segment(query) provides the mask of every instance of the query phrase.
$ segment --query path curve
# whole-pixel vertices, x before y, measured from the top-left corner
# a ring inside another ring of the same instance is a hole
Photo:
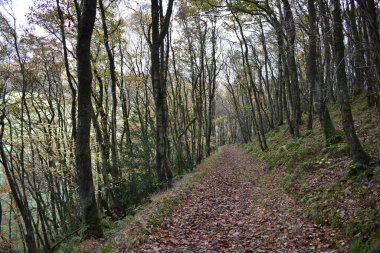
[[[303,216],[301,208],[296,202],[282,191],[274,182],[273,175],[266,173],[261,165],[248,155],[243,153],[234,146],[227,146],[222,148],[220,155],[209,175],[190,192],[185,200],[178,207],[163,226],[154,234],[149,236],[145,244],[140,246],[137,252],[275,252],[337,252],[332,246],[336,237],[334,231],[328,228],[315,225]]]

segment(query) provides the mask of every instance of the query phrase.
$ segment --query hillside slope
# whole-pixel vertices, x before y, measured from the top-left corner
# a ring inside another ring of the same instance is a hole
[[[380,242],[380,170],[379,162],[380,158],[380,120],[374,108],[369,108],[363,98],[359,98],[352,103],[355,123],[358,135],[366,151],[371,155],[374,160],[373,166],[359,173],[355,173],[355,166],[350,159],[348,147],[344,141],[328,147],[324,145],[324,138],[318,120],[314,120],[314,130],[310,132],[303,129],[300,139],[292,139],[289,135],[286,126],[279,127],[268,134],[268,140],[269,150],[265,152],[260,151],[257,143],[242,145],[245,150],[266,164],[267,170],[279,175],[282,187],[288,192],[304,204],[304,213],[316,223],[330,226],[339,229],[350,241],[350,252],[367,252],[379,250]],[[337,129],[342,130],[339,108],[335,106],[330,109]]]

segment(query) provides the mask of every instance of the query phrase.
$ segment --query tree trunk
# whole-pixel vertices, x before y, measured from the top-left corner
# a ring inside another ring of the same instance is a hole
[[[63,50],[64,56],[63,54],[66,75],[72,95],[71,109],[72,131],[72,139],[75,140],[76,138],[76,129],[77,125],[76,120],[76,104],[77,92],[75,87],[74,84],[73,78],[70,71],[68,56],[68,50],[66,40],[66,35],[64,27],[64,22],[65,22],[62,10],[61,11],[59,0],[56,0],[57,9],[58,15],[60,22],[60,27],[61,37]]]
[[[77,41],[77,61],[78,83],[78,123],[76,145],[76,166],[79,188],[80,203],[82,215],[82,220],[83,224],[86,228],[83,234],[84,238],[98,238],[104,236],[100,222],[100,218],[95,198],[95,192],[92,172],[91,161],[90,136],[92,110],[91,95],[92,73],[90,55],[91,38],[93,31],[96,14],[96,0],[83,0],[83,3],[80,17]]]
[[[111,80],[111,93],[112,99],[111,122],[111,156],[112,160],[111,173],[114,181],[122,182],[121,173],[119,166],[119,159],[117,147],[116,134],[116,129],[117,123],[116,119],[117,105],[117,93],[116,89],[117,85],[117,80],[115,66],[115,61],[113,53],[110,46],[108,30],[106,18],[106,12],[103,4],[103,0],[99,0],[99,5],[101,14],[102,26],[103,27],[104,45],[106,50],[109,63],[109,68]],[[114,203],[114,207],[117,214],[121,217],[125,215],[125,207],[121,200],[123,197],[121,191],[121,183],[117,183],[114,188],[115,194],[117,197]]]
[[[31,213],[29,209],[28,204],[25,200],[21,195],[21,191],[18,186],[17,182],[13,176],[11,176],[15,174],[11,170],[6,154],[5,149],[3,142],[4,124],[4,114],[0,118],[0,154],[1,160],[9,185],[11,189],[11,193],[14,199],[19,210],[25,226],[26,232],[24,235],[25,242],[28,249],[28,253],[37,253],[37,247],[35,238],[31,219],[32,219]]]
[[[327,9],[326,4],[323,0],[318,0],[319,7],[321,18],[321,25],[324,55],[324,69],[325,79],[320,81],[323,81],[322,90],[327,95],[329,99],[335,102],[336,100],[334,90],[332,67],[331,45],[333,40],[331,35],[332,31],[330,24],[329,13]]]
[[[301,123],[301,115],[302,117],[301,106],[300,93],[295,55],[295,26],[292,11],[288,0],[282,0],[284,7],[285,20],[286,24],[285,28],[287,35],[287,61],[289,77],[290,82],[289,93],[291,96],[288,98],[291,100],[292,108],[291,118],[293,127],[293,137],[299,137],[299,126]]]
[[[342,20],[341,13],[340,0],[332,0],[334,9],[333,12],[334,41],[334,45],[335,53],[334,58],[337,76],[338,98],[340,105],[343,127],[350,149],[353,159],[355,163],[364,164],[368,164],[370,159],[363,149],[359,140],[357,136],[352,115],[351,108],[349,101],[349,97],[347,87],[347,79],[345,70],[344,49],[344,41]]]
[[[331,139],[335,134],[335,128],[333,124],[327,107],[324,100],[323,93],[321,85],[321,81],[318,77],[317,60],[317,28],[315,6],[315,0],[308,0],[308,6],[310,29],[309,34],[309,49],[307,61],[307,70],[308,80],[312,89],[314,96],[314,102],[318,112],[319,120],[325,136],[326,142],[332,141]]]
[[[353,61],[354,75],[353,86],[354,94],[357,95],[361,93],[363,89],[363,85],[364,81],[363,82],[364,54],[363,45],[361,36],[359,35],[357,23],[357,9],[355,5],[355,1],[351,1],[351,4],[346,1],[350,8],[348,12],[349,23],[351,28],[350,30],[352,34],[352,41],[354,45],[353,48]]]
[[[368,54],[369,62],[371,66],[369,71],[375,79],[373,84],[370,79],[367,85],[367,92],[368,104],[371,106],[377,106],[379,113],[380,111],[380,38],[378,21],[377,14],[377,10],[375,1],[371,0],[357,0],[358,3],[361,10],[361,14],[363,17],[366,28],[370,41],[367,50],[369,50],[371,54]]]
[[[167,130],[168,126],[167,95],[167,90],[166,83],[161,72],[163,65],[160,49],[164,39],[167,36],[174,0],[169,1],[165,18],[161,17],[160,16],[162,6],[160,6],[158,0],[151,0],[151,15],[152,19],[150,48],[151,52],[151,75],[154,94],[156,118],[156,169],[159,182],[159,188],[163,190],[171,186],[172,177],[168,161],[168,149],[169,147]],[[160,19],[164,19],[164,23],[160,24]]]

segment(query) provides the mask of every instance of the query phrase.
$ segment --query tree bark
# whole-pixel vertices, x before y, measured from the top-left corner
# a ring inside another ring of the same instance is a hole
[[[324,100],[323,93],[321,85],[321,81],[318,77],[317,58],[317,23],[315,7],[315,0],[308,0],[309,24],[310,24],[309,39],[309,50],[307,60],[307,71],[308,79],[311,88],[314,95],[314,102],[318,112],[319,120],[325,136],[326,142],[332,141],[330,140],[335,134],[335,128],[333,124],[327,107]]]
[[[95,192],[92,172],[91,161],[90,136],[92,109],[91,95],[92,87],[92,76],[90,51],[91,41],[96,15],[96,0],[83,0],[79,24],[77,42],[77,62],[78,84],[78,111],[76,149],[76,163],[77,177],[79,188],[79,193],[82,216],[82,222],[85,227],[84,238],[98,238],[103,236],[99,213],[95,198]]]
[[[172,180],[172,175],[169,167],[168,158],[168,153],[169,143],[167,130],[168,126],[167,95],[167,90],[166,83],[161,72],[164,69],[160,50],[168,31],[174,0],[169,1],[165,18],[160,16],[160,11],[161,7],[158,0],[151,0],[151,15],[152,19],[150,48],[151,52],[151,75],[154,94],[156,118],[156,170],[159,182],[159,188],[163,190],[171,186]],[[163,24],[159,21],[163,20]]]
[[[363,85],[364,81],[363,82],[364,54],[363,45],[361,36],[359,35],[357,23],[357,9],[355,5],[355,1],[350,2],[346,0],[347,6],[351,6],[348,12],[348,19],[350,26],[350,32],[353,34],[351,39],[353,44],[353,58],[352,56],[354,75],[353,86],[354,94],[357,95],[361,93],[363,89]]]
[[[1,162],[4,168],[5,174],[8,180],[11,191],[12,196],[15,200],[17,206],[19,210],[25,226],[26,232],[24,235],[25,242],[27,246],[27,253],[37,253],[37,247],[35,238],[34,233],[32,221],[32,216],[26,200],[22,197],[21,190],[14,176],[14,172],[11,171],[10,162],[9,164],[3,142],[4,124],[5,126],[4,120],[5,116],[4,114],[0,116],[0,154]]]
[[[72,139],[75,140],[76,138],[76,129],[77,125],[76,120],[76,104],[77,92],[75,87],[74,84],[73,78],[70,71],[68,56],[68,52],[66,40],[66,35],[64,26],[64,22],[65,22],[62,10],[61,11],[59,0],[56,0],[57,9],[58,15],[60,22],[60,29],[62,42],[63,54],[65,69],[66,76],[69,84],[70,89],[72,94],[71,109],[72,131]]]
[[[117,123],[116,119],[117,103],[117,93],[116,95],[117,80],[115,68],[115,62],[113,53],[110,46],[108,30],[106,18],[106,14],[103,2],[103,0],[99,0],[99,4],[101,16],[103,31],[104,41],[104,45],[106,50],[109,63],[109,68],[111,80],[111,92],[112,100],[111,123],[111,150],[112,166],[111,170],[113,178],[119,179],[121,175],[119,168],[118,161],[118,157],[116,135],[116,127]]]
[[[368,54],[369,62],[372,67],[370,67],[370,72],[375,79],[373,84],[370,79],[367,85],[367,94],[368,104],[371,106],[376,106],[380,114],[380,38],[378,21],[376,3],[372,0],[356,0],[359,4],[366,28],[370,40],[367,50],[369,50],[371,54]]]
[[[332,65],[333,65],[332,61],[331,50],[332,44],[333,38],[332,40],[332,35],[329,16],[330,13],[327,8],[326,3],[322,0],[318,0],[318,4],[320,12],[321,20],[322,39],[323,43],[324,65],[324,72],[325,78],[324,78],[322,87],[323,87],[322,91],[328,94],[328,98],[334,102],[336,101],[334,90],[333,76]]]
[[[357,136],[352,115],[347,86],[347,82],[345,62],[344,57],[344,40],[342,20],[341,13],[340,0],[332,0],[334,9],[333,12],[334,41],[334,45],[335,53],[334,58],[337,76],[338,98],[340,104],[340,108],[342,117],[343,128],[347,139],[354,162],[360,164],[368,164],[370,160],[369,156],[365,153],[359,140]]]
[[[288,98],[291,100],[292,110],[291,118],[293,127],[293,137],[299,137],[299,126],[301,123],[301,118],[302,114],[301,107],[300,93],[295,55],[295,27],[294,20],[291,8],[288,0],[282,0],[284,7],[285,20],[286,24],[285,28],[287,35],[287,61],[289,77],[290,82],[289,93],[291,96]]]

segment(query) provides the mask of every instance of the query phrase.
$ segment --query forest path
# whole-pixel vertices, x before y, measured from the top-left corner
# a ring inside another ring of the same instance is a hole
[[[140,246],[137,252],[338,252],[332,249],[335,236],[334,231],[325,227],[315,225],[303,216],[301,206],[288,196],[277,186],[275,176],[265,172],[263,166],[234,146],[227,146],[222,148],[220,155],[207,177],[196,186],[168,219],[164,226],[155,233],[149,236],[145,244]]]

